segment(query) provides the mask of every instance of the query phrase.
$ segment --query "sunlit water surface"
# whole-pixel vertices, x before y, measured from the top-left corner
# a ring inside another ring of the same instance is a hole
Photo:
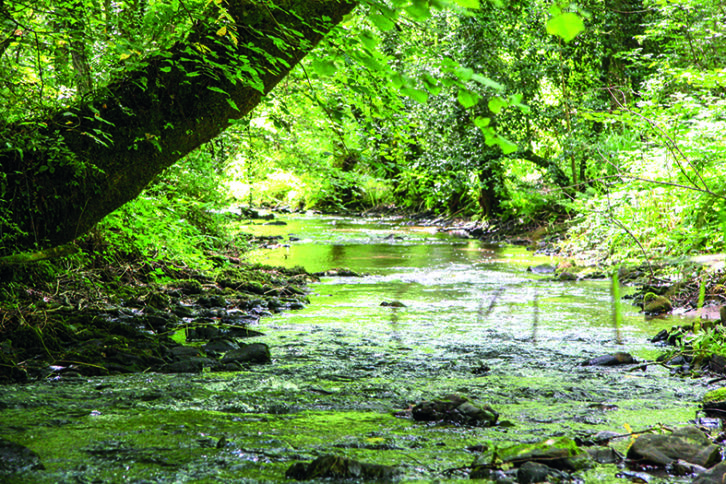
[[[263,319],[258,329],[267,335],[257,339],[270,345],[274,363],[238,373],[187,375],[142,375],[50,381],[4,388],[0,401],[0,435],[38,451],[47,470],[27,473],[16,482],[282,482],[290,464],[332,452],[368,462],[400,465],[406,482],[467,482],[465,468],[476,456],[465,447],[485,443],[503,446],[557,435],[584,436],[606,429],[618,432],[684,424],[696,417],[698,399],[707,388],[702,381],[684,380],[655,364],[639,370],[580,366],[584,360],[611,352],[628,351],[640,359],[652,359],[661,351],[647,341],[662,328],[674,325],[674,320],[648,320],[626,303],[621,326],[614,327],[609,281],[560,282],[525,271],[531,265],[557,262],[519,248],[501,248],[439,234],[429,227],[415,227],[397,219],[367,220],[331,217],[294,217],[285,226],[243,225],[239,229],[261,235],[284,235],[279,247],[252,253],[250,259],[276,265],[301,266],[312,272],[344,267],[365,274],[361,277],[325,277],[312,286],[308,308]],[[396,414],[418,401],[457,392],[492,405],[509,425],[485,429],[419,424]],[[599,466],[583,475],[586,482],[621,482],[613,466]],[[380,306],[395,299],[406,305],[400,308]],[[630,439],[626,436],[614,445],[624,451]]]

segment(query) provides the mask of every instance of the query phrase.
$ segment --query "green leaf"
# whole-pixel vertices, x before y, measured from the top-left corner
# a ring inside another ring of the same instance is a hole
[[[312,67],[319,75],[324,76],[331,76],[335,74],[337,70],[337,68],[334,61],[330,60],[316,60],[312,62]]]
[[[513,143],[505,138],[501,136],[497,136],[494,141],[495,144],[497,144],[505,155],[516,152],[518,148],[517,145]]]
[[[373,71],[382,71],[383,69],[380,63],[371,56],[363,54],[356,56],[356,57],[361,63]]]
[[[217,92],[223,94],[228,95],[228,93],[220,88],[213,86],[207,86],[207,89],[211,90],[209,91]]]
[[[370,50],[374,50],[380,42],[380,38],[371,32],[365,31],[359,34],[359,38],[360,42],[364,45],[366,49]]]
[[[482,75],[476,73],[472,75],[471,79],[481,84],[496,90],[501,91],[505,88],[503,85],[492,80]]]
[[[555,16],[548,21],[546,25],[547,32],[552,35],[556,35],[562,38],[566,42],[571,41],[579,33],[584,30],[584,23],[580,17],[573,13],[564,13]]]
[[[494,114],[498,114],[503,108],[508,106],[507,102],[501,98],[496,96],[489,99],[488,106],[490,111]]]
[[[490,123],[491,119],[487,117],[483,117],[479,116],[474,119],[474,124],[478,127],[482,129],[488,127]]]
[[[226,99],[229,105],[236,111],[240,111],[238,107],[234,101],[230,98],[228,98]]]
[[[425,20],[431,17],[431,13],[430,8],[426,0],[412,0],[411,5],[404,8],[407,12],[413,19],[418,20]]]
[[[465,82],[471,80],[473,77],[474,73],[473,69],[468,68],[464,67],[458,67],[454,72],[455,75],[461,80]]]
[[[413,99],[419,103],[424,104],[428,101],[428,94],[424,91],[418,89],[407,87],[401,88],[401,93]]]
[[[403,77],[398,73],[394,73],[390,78],[392,84],[393,84],[394,88],[399,89],[404,85],[405,81]]]
[[[455,0],[455,3],[462,7],[472,9],[478,9],[480,8],[480,4],[479,0]]]
[[[459,89],[457,97],[459,102],[463,107],[468,108],[475,106],[479,100],[479,95],[471,91],[463,89]]]
[[[390,31],[395,27],[395,23],[389,18],[383,15],[379,14],[373,14],[368,16],[372,23],[380,30],[384,32]]]
[[[423,78],[423,83],[426,88],[432,95],[436,96],[441,92],[441,88],[438,84],[438,80],[428,73],[424,73]]]

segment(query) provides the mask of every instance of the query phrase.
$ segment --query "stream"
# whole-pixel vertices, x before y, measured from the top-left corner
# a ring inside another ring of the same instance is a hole
[[[622,323],[615,328],[609,280],[564,282],[526,271],[529,266],[557,262],[521,248],[489,246],[475,240],[459,239],[395,219],[296,216],[287,219],[288,225],[241,225],[240,230],[268,236],[283,235],[282,246],[252,253],[253,260],[276,265],[301,266],[312,272],[344,267],[366,275],[359,277],[325,277],[310,286],[310,305],[301,310],[270,315],[253,328],[266,334],[253,340],[269,344],[274,362],[241,372],[186,374],[143,374],[90,378],[75,377],[2,387],[0,395],[0,436],[36,451],[46,469],[26,472],[9,482],[288,482],[284,472],[296,461],[309,461],[329,453],[371,463],[400,466],[404,482],[470,482],[466,470],[477,454],[466,448],[478,445],[503,446],[558,436],[588,436],[605,430],[624,434],[613,446],[624,452],[629,443],[628,428],[636,431],[659,426],[678,426],[694,420],[707,383],[672,375],[659,364],[631,372],[632,367],[581,367],[583,360],[625,350],[640,360],[654,359],[662,350],[648,341],[661,329],[677,324],[673,319],[647,320],[624,301]],[[416,403],[456,392],[492,406],[505,424],[484,428],[414,422],[404,411]],[[601,465],[580,474],[585,482],[624,482],[616,465]],[[655,477],[650,482],[690,482],[691,478]],[[402,307],[380,306],[393,301],[404,303]]]

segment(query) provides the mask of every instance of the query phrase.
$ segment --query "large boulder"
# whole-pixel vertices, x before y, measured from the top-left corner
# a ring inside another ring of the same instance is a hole
[[[627,455],[627,459],[663,466],[670,465],[679,460],[704,467],[710,467],[720,462],[722,459],[719,447],[711,442],[701,430],[694,426],[688,426],[676,430],[669,434],[643,434],[638,436],[629,449]]]

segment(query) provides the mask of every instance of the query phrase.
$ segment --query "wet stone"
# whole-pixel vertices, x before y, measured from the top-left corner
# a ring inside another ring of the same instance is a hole
[[[203,288],[202,284],[198,281],[193,279],[189,279],[185,280],[179,280],[175,282],[181,292],[186,295],[191,295],[200,294],[203,292]]]
[[[217,361],[209,358],[199,357],[192,357],[170,363],[161,367],[160,371],[166,373],[197,373],[201,372],[206,368],[215,369],[219,364]]]
[[[213,308],[226,307],[228,303],[224,297],[220,295],[214,295],[210,296],[202,296],[197,299],[196,304],[205,308]]]
[[[177,305],[171,310],[178,316],[184,318],[191,318],[196,317],[197,311],[193,308],[189,306],[181,305]]]
[[[617,353],[600,356],[586,361],[582,363],[582,366],[614,366],[632,364],[637,362],[633,356],[628,353],[618,352]]]
[[[655,295],[654,293],[646,293],[643,299],[643,311],[647,314],[661,314],[670,312],[673,308],[671,301],[667,297]]]
[[[227,352],[221,362],[225,364],[234,362],[239,363],[257,363],[262,364],[267,363],[271,363],[271,356],[269,348],[266,344],[262,343],[243,344],[239,349]]]
[[[703,398],[703,410],[708,417],[712,417],[726,419],[726,387],[708,391]]]
[[[150,314],[145,316],[141,319],[147,328],[156,332],[165,332],[168,327],[172,327],[176,325],[177,320],[173,315],[167,316],[155,314]]]
[[[629,460],[644,462],[664,466],[671,464],[679,459],[689,463],[704,467],[713,466],[722,460],[719,447],[710,441],[701,430],[694,426],[688,426],[676,430],[670,434],[646,434],[640,435],[629,449],[627,455]]]
[[[466,397],[458,395],[448,395],[442,399],[430,401],[426,401],[419,403],[412,408],[412,415],[414,420],[431,422],[435,421],[485,427],[496,425],[498,414],[493,408],[486,404],[479,404],[471,401]]]
[[[394,307],[392,308],[408,307],[403,303],[399,301],[395,300],[393,301],[383,301],[380,305],[380,306],[385,307]]]
[[[13,474],[34,470],[44,469],[37,454],[31,450],[21,445],[0,437],[0,480],[4,481],[3,476],[8,477]]]
[[[264,336],[264,333],[244,327],[231,327],[226,333],[227,336],[233,338],[247,338],[251,337]]]
[[[559,471],[539,462],[526,462],[521,465],[517,471],[517,483],[522,484],[528,484],[550,482],[557,480],[564,480],[568,478],[567,474],[561,471]]]
[[[285,477],[289,479],[304,480],[327,478],[338,479],[351,479],[368,480],[377,482],[393,480],[400,472],[399,468],[384,465],[364,463],[343,457],[331,455],[326,455],[316,459],[308,464],[300,462],[294,464],[287,470]]]
[[[190,346],[176,346],[172,348],[171,347],[170,352],[175,358],[180,359],[191,357],[195,357],[202,356],[202,352],[199,348]]]
[[[211,325],[204,325],[202,326],[192,327],[187,330],[187,340],[210,340],[221,336],[222,332],[219,328]]]
[[[594,447],[586,449],[592,460],[600,464],[618,464],[624,460],[624,456],[617,451],[609,447]]]
[[[699,475],[693,482],[693,484],[723,484],[726,480],[726,462],[722,462],[705,472]]]
[[[477,457],[472,464],[472,468],[484,467],[489,468],[494,467],[496,463],[509,463],[515,466],[519,466],[526,462],[540,462],[558,470],[572,471],[587,468],[592,464],[589,454],[578,447],[572,439],[564,437],[546,439],[532,444],[526,443],[500,449],[492,449]]]
[[[528,267],[527,271],[537,274],[549,274],[554,273],[556,268],[552,265],[546,264],[540,264],[540,265]]]
[[[325,271],[313,273],[314,276],[319,277],[361,277],[361,274],[346,268],[336,268],[330,269]]]
[[[570,272],[565,271],[556,276],[556,279],[560,281],[576,281],[578,276]]]
[[[204,345],[203,349],[207,352],[211,351],[219,353],[224,353],[235,350],[239,349],[239,345],[235,342],[227,339],[216,339]]]

